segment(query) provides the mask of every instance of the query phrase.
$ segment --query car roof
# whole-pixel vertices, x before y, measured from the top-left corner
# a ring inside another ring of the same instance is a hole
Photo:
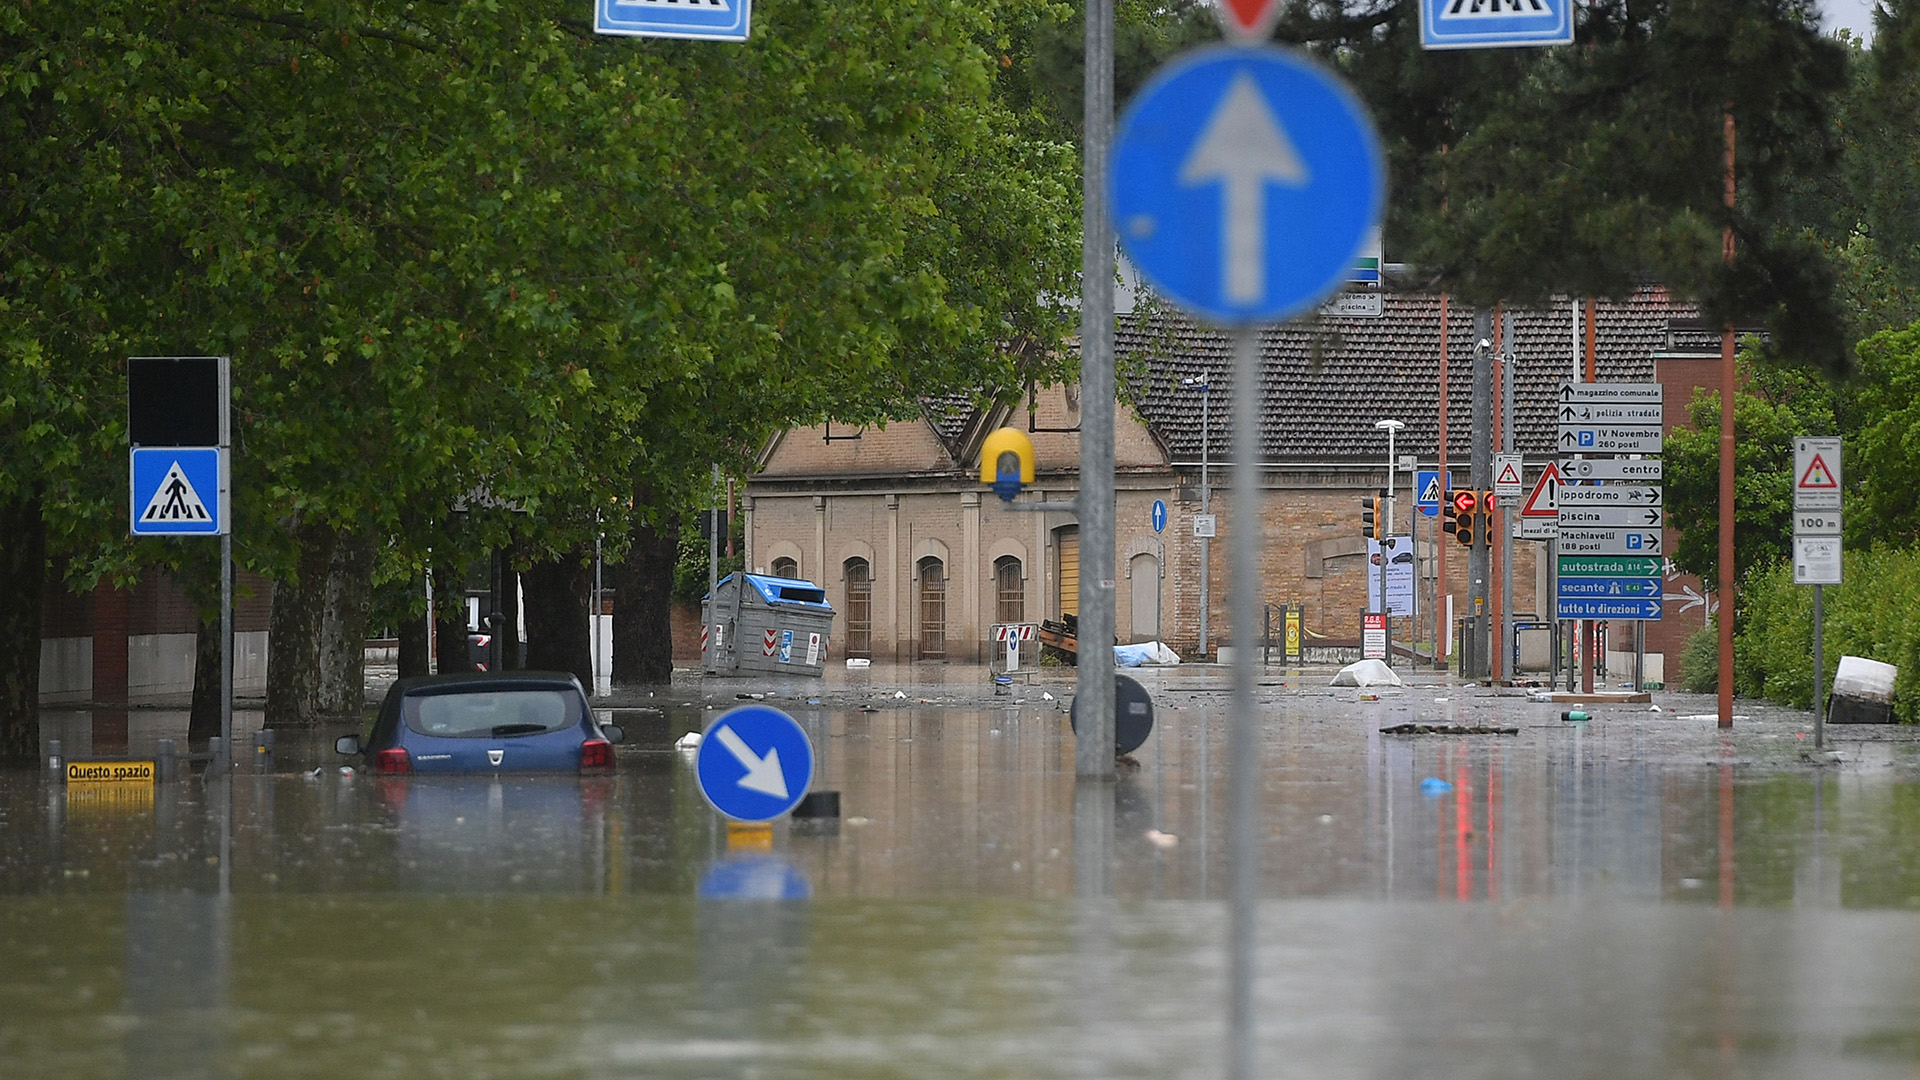
[[[476,692],[497,689],[581,689],[577,679],[572,673],[549,671],[514,671],[510,672],[461,672],[403,678],[394,683],[393,691],[404,694],[422,691],[433,692],[452,692],[462,688],[471,688]]]

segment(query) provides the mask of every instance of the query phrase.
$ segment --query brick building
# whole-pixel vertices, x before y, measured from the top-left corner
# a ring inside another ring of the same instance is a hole
[[[895,659],[980,660],[993,623],[1053,619],[1077,609],[1079,527],[1071,513],[1011,513],[977,481],[979,443],[1004,423],[1032,433],[1039,477],[1022,499],[1069,501],[1076,492],[1079,408],[1075,387],[1041,388],[1013,407],[930,399],[918,419],[860,430],[837,424],[790,429],[769,442],[745,491],[747,565],[820,582],[838,610],[833,654]],[[1264,602],[1301,604],[1308,632],[1348,642],[1357,638],[1368,569],[1360,522],[1361,500],[1385,484],[1386,446],[1375,420],[1401,420],[1395,449],[1431,470],[1439,456],[1442,348],[1446,346],[1446,458],[1456,486],[1468,486],[1473,312],[1444,306],[1437,294],[1393,293],[1378,318],[1323,316],[1269,329],[1263,336],[1260,544]],[[1198,657],[1201,542],[1192,536],[1205,441],[1220,532],[1209,561],[1208,618],[1214,645],[1226,629],[1227,552],[1238,517],[1226,491],[1230,422],[1230,341],[1171,312],[1141,310],[1121,315],[1115,344],[1122,399],[1116,414],[1116,628],[1122,642],[1162,638],[1188,659]],[[1652,287],[1596,307],[1596,364],[1600,381],[1667,381],[1667,427],[1683,420],[1695,386],[1717,381],[1718,339],[1693,327],[1696,311]],[[1578,371],[1585,331],[1574,303],[1515,312],[1514,444],[1529,460],[1528,480],[1554,451],[1554,391]],[[1432,542],[1436,518],[1420,517],[1416,549],[1423,605],[1443,572],[1455,615],[1467,614],[1466,551]],[[1672,652],[1707,614],[1698,581],[1674,576],[1668,581],[1668,619],[1649,628],[1650,653]],[[1548,614],[1544,542],[1514,541],[1514,610]],[[1411,476],[1397,475],[1397,533],[1407,531]],[[1153,501],[1166,501],[1170,523],[1157,537],[1150,525]],[[1415,628],[1402,618],[1395,640],[1409,641]],[[1432,640],[1431,616],[1422,616],[1419,639]]]

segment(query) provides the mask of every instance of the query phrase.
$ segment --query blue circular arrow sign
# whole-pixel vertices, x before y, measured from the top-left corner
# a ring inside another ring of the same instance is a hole
[[[1168,513],[1166,505],[1163,500],[1156,500],[1152,506],[1151,515],[1152,527],[1156,533],[1162,532],[1166,526]]]
[[[813,752],[803,728],[787,714],[771,707],[752,705],[731,710],[714,721],[705,732],[696,752],[695,771],[702,794],[714,809],[731,819],[748,822],[768,821],[791,811],[807,793],[814,769]]]
[[[1139,91],[1121,119],[1113,156],[1114,219],[1122,247],[1158,292],[1205,320],[1228,325],[1282,321],[1315,305],[1346,281],[1369,230],[1377,223],[1384,203],[1385,173],[1377,137],[1363,107],[1340,79],[1301,55],[1275,48],[1221,47],[1199,50],[1162,69]]]

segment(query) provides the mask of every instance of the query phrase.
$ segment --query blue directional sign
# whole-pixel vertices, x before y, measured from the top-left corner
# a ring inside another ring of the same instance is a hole
[[[1422,48],[1432,50],[1542,46],[1573,42],[1572,0],[1420,0]]]
[[[1416,472],[1416,504],[1421,513],[1430,517],[1437,516],[1440,503],[1447,491],[1451,489],[1451,473],[1449,469],[1446,484],[1441,484],[1439,470],[1423,470]]]
[[[1114,220],[1124,251],[1155,291],[1204,319],[1228,325],[1276,322],[1311,309],[1345,282],[1380,215],[1386,187],[1378,139],[1364,109],[1342,81],[1306,57],[1276,48],[1224,46],[1199,50],[1161,69],[1135,96],[1119,124],[1113,155]]]
[[[1649,597],[1658,598],[1663,596],[1663,581],[1656,577],[1563,577],[1557,578],[1557,595],[1566,599],[1588,598]]]
[[[1152,506],[1152,527],[1156,533],[1162,532],[1167,524],[1168,514],[1166,504],[1161,500],[1156,500]]]
[[[756,704],[728,711],[708,728],[697,749],[695,771],[703,795],[718,812],[735,820],[753,822],[770,820],[789,812],[804,797],[812,779],[814,764],[812,747],[800,725],[784,712]]]
[[[749,0],[595,0],[595,31],[604,34],[745,42],[749,35]]]
[[[1662,600],[1658,598],[1570,598],[1562,595],[1556,602],[1556,617],[1562,619],[1601,619],[1660,620]]]
[[[228,522],[224,451],[211,447],[149,447],[130,450],[130,513],[132,534],[140,536],[219,535],[226,531]]]

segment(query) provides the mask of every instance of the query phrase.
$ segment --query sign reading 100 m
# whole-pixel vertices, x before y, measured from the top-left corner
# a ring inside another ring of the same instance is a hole
[[[1123,248],[1151,285],[1164,296],[1203,318],[1226,326],[1277,322],[1310,309],[1343,284],[1383,205],[1385,181],[1378,141],[1364,108],[1338,78],[1303,56],[1271,47],[1228,46],[1200,50],[1164,68],[1138,93],[1120,122],[1113,158],[1114,221]]]

